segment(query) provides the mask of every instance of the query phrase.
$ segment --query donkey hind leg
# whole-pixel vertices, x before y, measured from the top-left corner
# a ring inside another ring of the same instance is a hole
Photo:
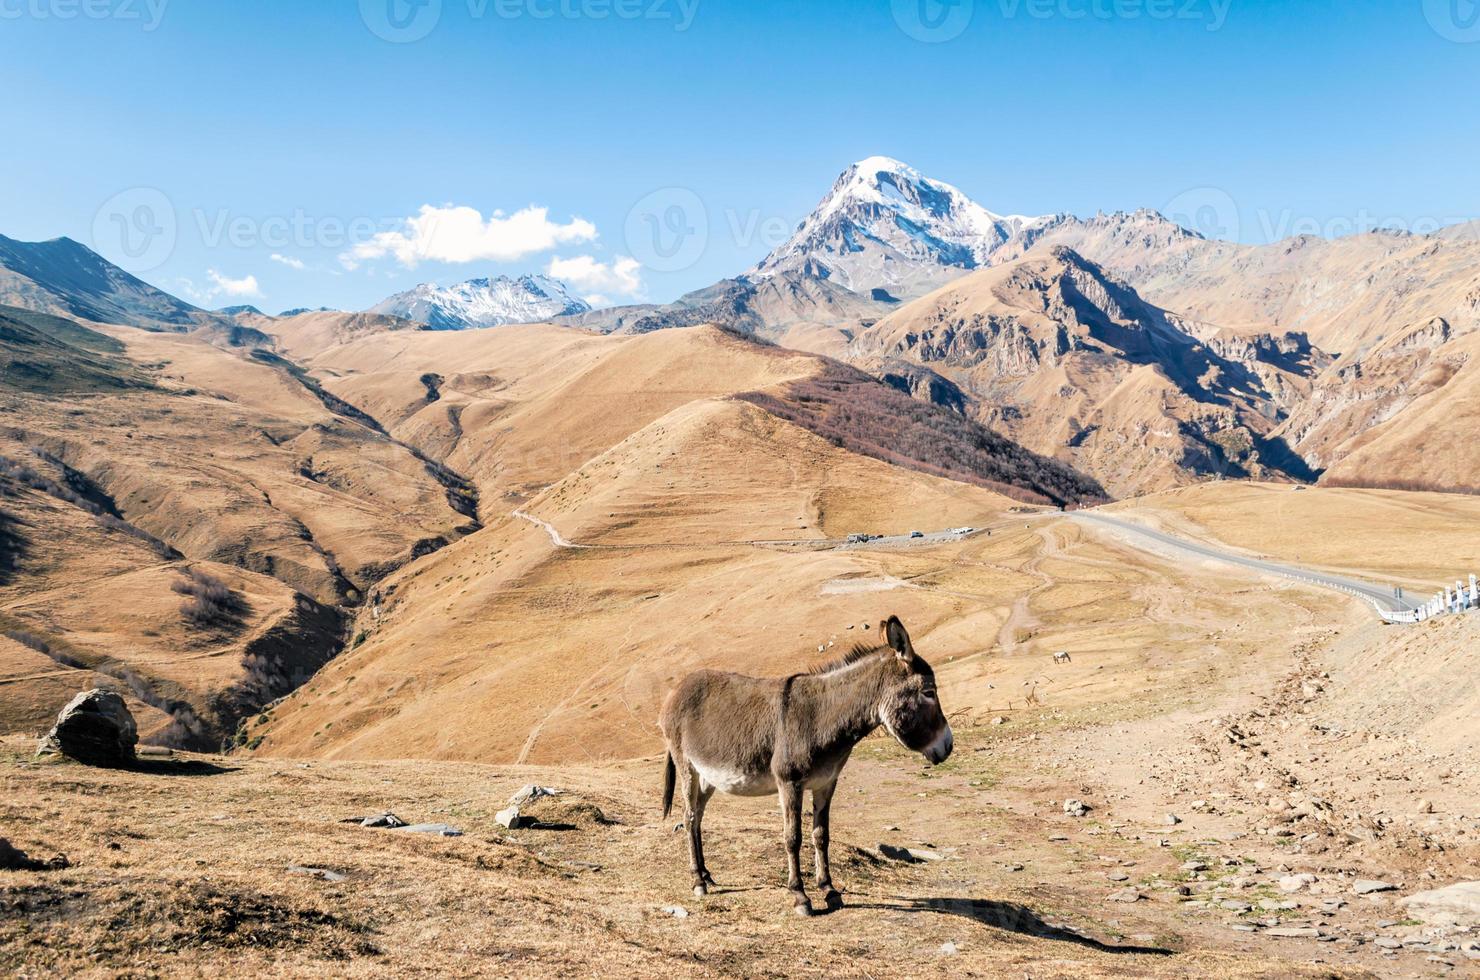
[[[835,888],[831,878],[829,858],[830,832],[830,807],[836,784],[836,780],[812,790],[812,837],[815,859],[815,868],[818,888],[823,891],[825,904],[829,910],[842,907],[842,897]]]
[[[805,891],[800,871],[800,857],[803,793],[802,784],[798,782],[778,781],[778,785],[783,822],[784,840],[788,869],[787,889],[792,892],[795,910],[799,914],[805,916],[812,915],[813,909]]]
[[[694,889],[695,894],[701,896],[707,893],[708,888],[714,886],[715,882],[707,867],[704,855],[702,823],[707,805],[714,792],[714,787],[705,785],[696,773],[693,778],[691,832],[692,853],[694,857],[695,884]]]
[[[702,840],[702,818],[704,809],[713,790],[705,789],[697,772],[686,762],[682,774],[685,810],[685,827],[689,845],[690,867],[695,895],[701,896],[707,893],[707,887],[712,881],[704,864]]]

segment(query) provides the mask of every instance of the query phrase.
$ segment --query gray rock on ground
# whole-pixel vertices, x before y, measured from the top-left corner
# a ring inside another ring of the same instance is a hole
[[[507,807],[495,814],[495,821],[501,826],[507,829],[519,829],[534,825],[535,819],[521,814],[518,804]]]
[[[403,828],[407,826],[406,822],[390,812],[385,812],[380,814],[365,817],[360,822],[360,826],[368,828],[385,828],[392,829]]]
[[[136,761],[137,726],[122,697],[114,691],[98,688],[80,693],[61,710],[54,726],[42,741],[38,754],[60,753],[81,762],[101,766],[123,766]]]
[[[1353,892],[1359,895],[1364,895],[1396,890],[1397,886],[1381,880],[1370,880],[1359,879],[1352,884]]]
[[[429,834],[446,837],[458,837],[464,835],[462,830],[444,823],[425,823],[393,828],[399,831],[407,833],[416,833]]]
[[[1480,925],[1480,881],[1456,883],[1445,887],[1416,893],[1398,900],[1413,917],[1432,924],[1437,924],[1476,927]]]

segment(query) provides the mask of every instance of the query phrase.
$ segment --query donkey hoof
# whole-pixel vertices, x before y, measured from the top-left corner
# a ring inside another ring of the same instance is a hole
[[[711,874],[707,870],[702,873],[701,877],[703,884],[712,887],[717,887],[717,884]]]
[[[708,884],[701,882],[694,885],[693,892],[696,897],[704,897],[708,892]]]
[[[831,911],[839,909],[843,907],[843,899],[841,894],[837,891],[833,889],[829,889],[826,894],[824,900],[827,909]]]
[[[809,899],[804,895],[797,895],[794,900],[794,912],[798,915],[804,917],[809,917],[814,914],[814,910]]]

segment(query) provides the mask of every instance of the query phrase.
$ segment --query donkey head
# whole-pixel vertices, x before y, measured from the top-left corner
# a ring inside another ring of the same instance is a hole
[[[934,765],[942,762],[952,753],[953,736],[940,704],[933,670],[914,650],[907,632],[896,615],[880,624],[880,631],[889,647],[894,650],[898,669],[890,673],[879,708],[879,719],[890,734],[905,747],[922,754]]]

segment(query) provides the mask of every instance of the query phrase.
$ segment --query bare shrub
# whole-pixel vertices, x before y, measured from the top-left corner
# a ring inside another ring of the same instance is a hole
[[[173,591],[186,597],[180,606],[180,612],[187,621],[199,627],[208,627],[234,625],[239,621],[245,610],[245,604],[241,597],[222,581],[199,568],[193,568],[182,578],[175,581],[171,587]]]
[[[735,396],[818,435],[841,448],[921,472],[987,487],[1021,501],[1069,506],[1104,501],[1108,496],[1097,482],[1064,463],[1034,453],[982,425],[939,406],[919,401],[865,374],[842,365],[829,365],[825,374],[791,383],[778,393],[752,392]]]
[[[0,475],[84,510],[105,527],[136,538],[152,549],[161,557],[172,560],[180,557],[179,553],[167,544],[128,522],[81,493],[73,487],[55,480],[9,457],[0,456]],[[38,451],[37,456],[56,466],[66,468],[59,461]],[[68,470],[76,481],[86,480],[81,475]]]

